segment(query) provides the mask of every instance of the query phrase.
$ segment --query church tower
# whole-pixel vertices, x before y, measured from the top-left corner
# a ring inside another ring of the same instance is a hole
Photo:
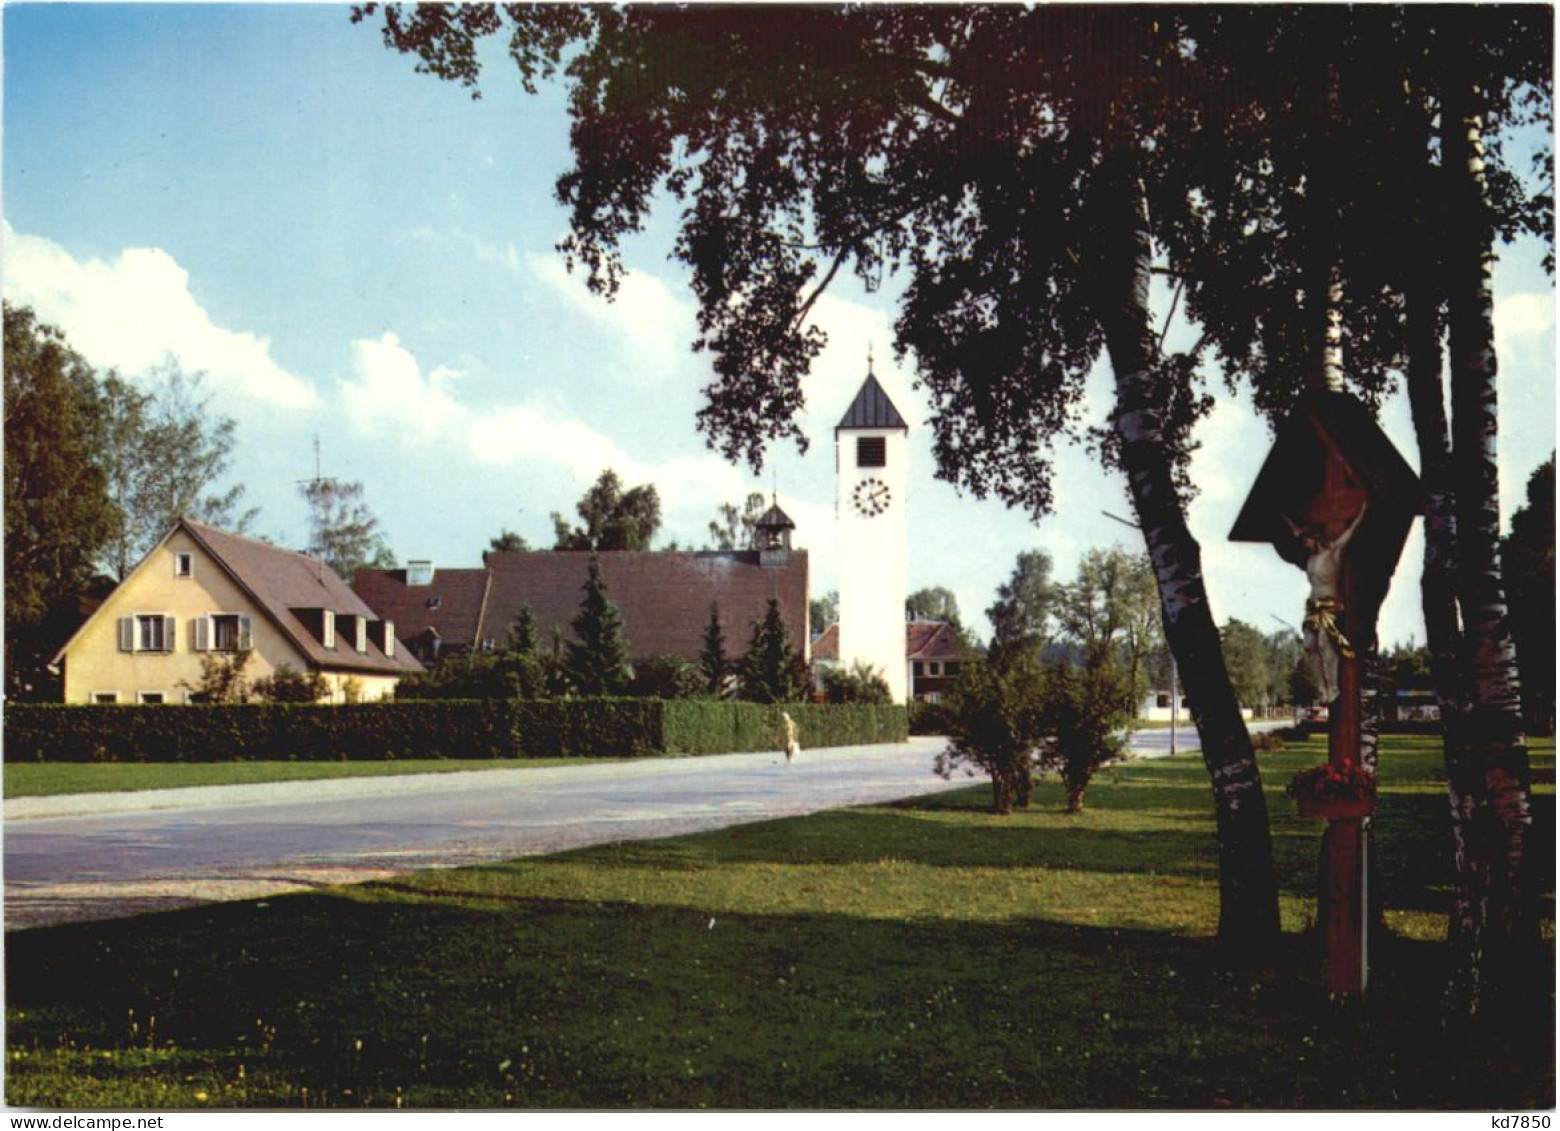
[[[839,660],[846,670],[859,660],[881,671],[896,702],[907,702],[910,692],[906,655],[905,603],[908,590],[908,531],[906,511],[908,426],[874,376],[869,357],[869,375],[836,429],[837,511],[839,534]]]

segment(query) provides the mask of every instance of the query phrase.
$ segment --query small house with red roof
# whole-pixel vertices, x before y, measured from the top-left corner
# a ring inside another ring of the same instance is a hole
[[[905,622],[905,660],[907,681],[914,701],[939,702],[971,654],[952,625],[943,621],[917,619]],[[816,670],[840,665],[837,624],[830,624],[813,643],[812,655]]]

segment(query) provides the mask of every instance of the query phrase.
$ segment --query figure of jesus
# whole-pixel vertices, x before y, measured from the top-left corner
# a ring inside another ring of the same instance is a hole
[[[1363,520],[1367,504],[1362,502],[1360,509],[1347,528],[1331,542],[1325,541],[1325,529],[1320,526],[1300,526],[1285,516],[1285,522],[1304,548],[1307,555],[1305,568],[1310,587],[1303,624],[1303,644],[1312,659],[1322,702],[1331,704],[1340,693],[1338,673],[1341,658],[1354,658],[1354,650],[1338,625],[1338,617],[1344,610],[1338,595],[1343,551]]]

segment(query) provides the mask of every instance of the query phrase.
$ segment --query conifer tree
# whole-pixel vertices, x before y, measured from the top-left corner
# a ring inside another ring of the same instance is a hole
[[[743,694],[746,699],[762,703],[788,702],[800,699],[805,688],[805,672],[782,616],[779,601],[770,597],[764,617],[754,623],[751,644],[742,662]]]
[[[509,631],[509,650],[518,653],[532,653],[538,649],[539,641],[534,615],[529,605],[522,603],[519,607]]]
[[[720,622],[718,604],[713,601],[710,606],[710,617],[705,631],[703,647],[700,656],[700,665],[708,692],[718,696],[722,689],[723,681],[729,666],[725,650],[725,641]]]
[[[620,611],[611,600],[601,573],[598,555],[591,554],[580,612],[571,623],[574,639],[567,642],[567,669],[577,692],[588,695],[608,695],[620,693],[628,685],[627,650]]]

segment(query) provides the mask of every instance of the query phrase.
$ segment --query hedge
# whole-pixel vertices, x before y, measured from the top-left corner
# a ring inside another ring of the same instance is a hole
[[[658,754],[701,754],[779,749],[779,714],[783,708],[799,725],[803,747],[904,741],[909,732],[906,708],[893,706],[788,704],[783,707],[721,701],[632,699],[566,699],[558,700],[423,700],[334,706],[286,704],[174,706],[79,706],[8,704],[4,713],[5,762],[208,762],[274,760],[327,761],[463,758],[628,757]]]

